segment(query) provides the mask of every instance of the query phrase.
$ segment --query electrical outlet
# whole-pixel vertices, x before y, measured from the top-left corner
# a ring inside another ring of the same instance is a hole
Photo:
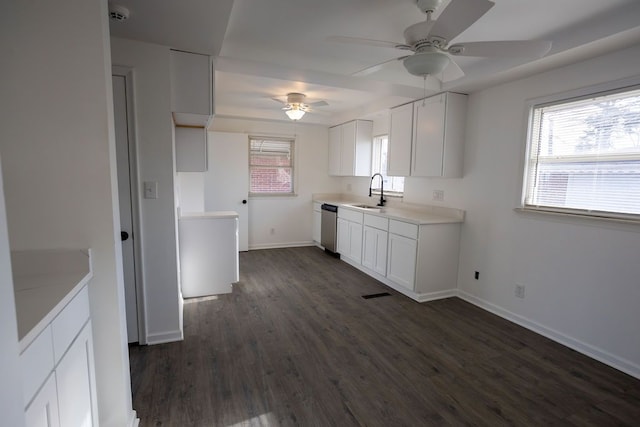
[[[444,190],[434,190],[433,193],[433,200],[436,201],[444,201]]]
[[[352,185],[353,184],[349,183],[347,185],[347,191],[350,192],[352,191]]]
[[[523,285],[516,284],[515,289],[515,296],[519,298],[524,298],[525,296],[525,286]]]
[[[270,234],[273,235],[275,234],[275,228],[271,228],[270,230]]]

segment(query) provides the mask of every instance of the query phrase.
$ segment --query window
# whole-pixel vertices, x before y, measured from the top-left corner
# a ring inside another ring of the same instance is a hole
[[[524,190],[524,207],[528,208],[603,217],[616,217],[640,219],[640,85],[551,103],[536,105],[532,108],[529,126],[528,150]]]
[[[399,196],[403,195],[404,187],[404,177],[391,177],[386,175],[387,167],[388,143],[388,135],[381,135],[373,138],[372,172],[373,174],[380,173],[384,176],[384,193],[392,195],[395,193]],[[375,178],[372,183],[372,190],[380,192],[380,178]]]
[[[250,195],[290,195],[294,194],[294,184],[293,179],[294,173],[294,139],[288,139],[270,138],[250,137],[249,169],[250,177]]]

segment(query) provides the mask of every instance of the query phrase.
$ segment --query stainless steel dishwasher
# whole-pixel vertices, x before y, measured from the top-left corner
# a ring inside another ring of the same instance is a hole
[[[321,244],[327,252],[336,253],[337,245],[336,246],[337,238],[337,213],[338,207],[327,203],[321,205]]]

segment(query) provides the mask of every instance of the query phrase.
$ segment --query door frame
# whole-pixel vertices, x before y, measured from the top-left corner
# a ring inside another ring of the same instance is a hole
[[[133,68],[120,66],[112,66],[112,76],[124,77],[125,81],[125,86],[127,110],[127,126],[129,161],[129,172],[131,201],[132,233],[135,277],[137,318],[138,332],[138,343],[142,345],[147,345],[146,310],[146,304],[142,268],[142,242],[140,198],[139,184],[137,146],[137,138],[134,109],[135,104],[134,99],[134,72]]]

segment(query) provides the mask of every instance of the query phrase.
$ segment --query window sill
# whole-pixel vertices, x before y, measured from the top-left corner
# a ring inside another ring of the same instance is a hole
[[[625,218],[609,217],[558,211],[554,211],[545,209],[540,209],[528,207],[519,207],[512,209],[517,213],[527,216],[543,218],[563,222],[578,223],[583,225],[600,226],[605,226],[636,231],[640,232],[640,219]]]
[[[256,193],[254,194],[249,194],[249,199],[252,200],[268,199],[283,198],[294,198],[298,197],[298,193],[290,193],[276,194],[278,193],[264,194]]]

